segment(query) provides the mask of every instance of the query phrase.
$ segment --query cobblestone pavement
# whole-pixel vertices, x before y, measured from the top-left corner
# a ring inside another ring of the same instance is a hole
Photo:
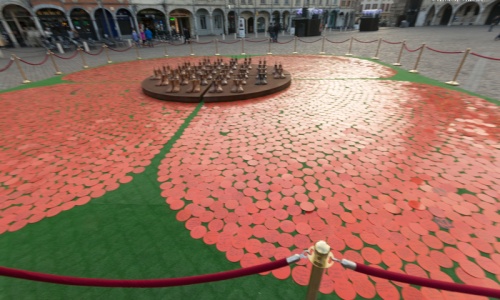
[[[344,55],[348,52],[350,36],[354,38],[351,51],[354,56],[371,57],[375,55],[379,38],[383,39],[378,56],[382,62],[396,63],[402,45],[391,43],[406,40],[407,49],[414,50],[418,48],[424,43],[429,47],[438,51],[461,52],[470,47],[471,52],[490,57],[500,58],[499,42],[493,41],[498,32],[488,32],[486,26],[460,27],[448,27],[388,28],[382,28],[376,32],[325,32],[324,52],[329,55]],[[269,44],[263,34],[256,35],[251,34],[243,45],[235,40],[234,35],[228,36],[223,42],[221,37],[200,37],[197,43],[190,45],[177,45],[167,47],[168,56],[205,55],[212,55],[216,53],[215,39],[219,38],[218,51],[221,55],[235,55],[243,53],[264,55],[270,51],[274,54],[292,54],[295,46],[291,36],[287,34],[281,36],[278,43]],[[500,99],[500,82],[497,71],[500,61],[486,59],[469,54],[457,79],[463,89],[496,99]],[[449,54],[436,52],[425,48],[418,69],[422,75],[445,82],[452,80],[463,56],[463,53]],[[163,57],[165,53],[165,47],[160,45],[154,48],[141,48],[138,53],[133,49],[123,52],[109,51],[110,59],[114,62],[128,61],[137,59],[137,53],[144,59]],[[4,58],[0,58],[0,69],[5,67],[9,62],[11,54],[15,54],[27,62],[36,64],[44,60],[45,50],[40,48],[24,48],[20,49],[2,49]],[[37,81],[54,76],[54,67],[50,60],[39,66],[33,66],[22,62],[20,63],[29,81]],[[303,37],[297,43],[296,51],[301,54],[317,54],[322,50],[323,44],[320,37]],[[21,84],[22,78],[15,63],[1,74],[0,90],[14,87]],[[71,59],[54,58],[63,73],[71,73],[82,69],[82,58],[78,55]],[[413,69],[419,52],[404,50],[401,59],[402,68],[406,70]],[[107,59],[105,53],[96,56],[85,55],[87,66],[92,67],[107,64]],[[72,53],[58,54],[64,58],[71,57]],[[311,66],[318,68],[322,66]]]

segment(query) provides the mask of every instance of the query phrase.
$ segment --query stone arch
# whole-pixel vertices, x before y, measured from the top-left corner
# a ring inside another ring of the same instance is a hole
[[[452,16],[452,7],[450,4],[446,4],[442,7],[441,7],[437,15],[438,20],[437,21],[439,25],[448,25],[449,22]]]
[[[426,15],[426,17],[423,25],[426,26],[434,25],[432,23],[432,21],[436,13],[436,9],[434,5],[432,5],[430,9],[428,11]]]

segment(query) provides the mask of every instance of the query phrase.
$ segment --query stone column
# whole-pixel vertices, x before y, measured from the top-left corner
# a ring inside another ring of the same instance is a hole
[[[211,35],[214,35],[215,34],[214,30],[213,21],[213,17],[212,13],[214,12],[210,11],[209,14],[209,22],[208,27],[209,25]]]
[[[117,19],[115,15],[112,16],[114,24],[114,25],[116,29],[118,36],[119,39],[122,39],[121,29],[120,29]],[[112,34],[112,29],[110,29],[111,31]]]
[[[96,22],[95,19],[96,18],[91,17],[91,20],[95,30],[96,34],[97,40],[101,40],[101,36],[99,31],[99,27],[98,27]]]

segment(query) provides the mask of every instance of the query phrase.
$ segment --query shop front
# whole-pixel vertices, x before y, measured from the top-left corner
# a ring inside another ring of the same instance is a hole
[[[36,14],[41,24],[43,29],[50,29],[54,37],[67,37],[68,35],[67,31],[70,30],[67,19],[64,13],[60,10],[52,8],[42,8],[38,10],[37,9]]]
[[[166,23],[165,14],[159,10],[153,9],[145,9],[138,12],[137,15],[139,26],[141,30],[148,28],[152,31],[154,36],[156,36],[157,32],[164,32],[166,29]]]
[[[71,21],[73,24],[75,29],[78,33],[80,38],[87,40],[90,39],[96,40],[97,38],[96,32],[91,19],[89,13],[84,10],[85,9],[76,8],[71,11],[70,16]]]
[[[27,33],[32,30],[36,28],[35,24],[33,20],[32,16],[29,11],[20,6],[16,5],[6,5],[2,11],[4,19],[9,27],[10,33],[8,32],[9,37],[15,46],[28,46],[27,41]]]

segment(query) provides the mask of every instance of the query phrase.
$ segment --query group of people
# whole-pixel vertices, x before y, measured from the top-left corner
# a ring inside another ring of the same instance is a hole
[[[276,24],[270,24],[267,30],[270,36],[270,42],[278,42],[278,35],[281,29],[281,27],[279,23],[274,23]]]
[[[139,33],[135,30],[132,31],[132,38],[134,42],[137,46],[150,47],[154,47],[153,40],[153,35],[152,31],[148,28],[146,27],[145,29],[141,29]]]

